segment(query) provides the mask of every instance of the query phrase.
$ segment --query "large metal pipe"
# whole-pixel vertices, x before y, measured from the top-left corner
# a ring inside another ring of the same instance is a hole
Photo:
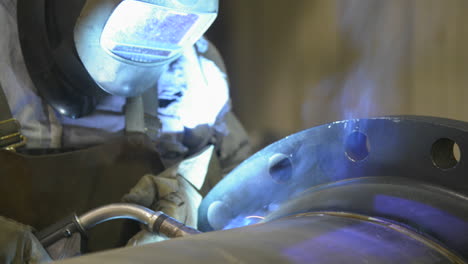
[[[357,213],[406,225],[435,239],[463,258],[468,260],[468,154],[468,123],[431,117],[397,116],[371,119],[361,119],[341,121],[310,129],[288,137],[269,146],[245,161],[213,188],[203,201],[199,210],[199,229],[203,231],[217,230],[234,226],[237,220],[253,215],[265,216],[268,221],[296,213],[328,211]],[[246,222],[237,222],[237,226],[242,226]]]
[[[91,263],[153,263],[156,257],[159,263],[315,263],[465,263],[462,259],[434,241],[411,230],[395,224],[355,214],[322,212],[296,215],[274,221],[232,230],[211,232],[138,247],[128,248],[84,256],[79,258],[70,259],[63,262],[68,264]]]

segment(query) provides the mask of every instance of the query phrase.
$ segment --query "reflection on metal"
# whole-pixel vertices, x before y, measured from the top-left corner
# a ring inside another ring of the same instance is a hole
[[[25,146],[27,142],[27,138],[21,134],[21,126],[16,119],[7,119],[9,120],[0,121],[0,127],[4,125],[4,131],[0,131],[0,148],[2,148],[9,151],[16,152],[16,149]]]
[[[141,1],[127,0],[120,3],[115,9],[107,21],[102,33],[101,40],[101,45],[109,51],[119,57],[123,59],[135,62],[152,63],[160,61],[176,55],[180,50],[188,47],[194,44],[214,21],[217,15],[217,12],[186,12],[182,9],[170,8],[155,4]]]
[[[117,219],[130,219],[135,220],[145,225],[151,229],[156,220],[162,213],[160,212],[155,212],[147,208],[140,206],[129,204],[114,204],[112,205],[104,206],[93,210],[86,213],[79,217],[78,220],[83,230],[87,230],[99,224],[110,220]]]
[[[250,219],[255,219],[264,220],[265,218],[266,217],[258,216],[249,216],[245,218]]]
[[[448,259],[453,263],[465,263],[461,258],[441,245],[430,239],[414,231],[400,225],[380,219],[374,218],[367,216],[352,213],[338,212],[317,212],[313,213],[307,213],[290,216],[290,218],[304,217],[321,216],[330,216],[348,218],[359,220],[371,223],[378,225],[384,226],[411,238],[423,244],[444,256]]]
[[[194,6],[185,6],[172,0],[154,1],[137,1],[133,0],[119,1],[94,1],[86,1],[74,28],[73,35],[77,55],[88,73],[101,89],[110,94],[127,97],[132,97],[141,95],[150,88],[155,87],[161,74],[165,71],[169,64],[179,57],[186,48],[194,44],[212,23],[216,16],[218,8],[218,0],[210,0],[200,1]],[[150,16],[155,15],[167,15],[167,12],[156,12],[162,10],[171,11],[172,15],[180,12],[197,15],[188,20],[193,20],[190,29],[182,28],[187,26],[171,19]],[[180,32],[181,37],[170,33]],[[171,42],[180,37],[180,41]],[[159,18],[162,23],[156,23]]]
[[[47,251],[52,259],[58,260],[75,256],[82,253],[81,244],[81,236],[88,238],[87,231],[101,223],[116,219],[128,219],[137,221],[145,226],[147,230],[163,236],[169,238],[185,237],[191,235],[200,234],[201,232],[183,224],[161,212],[156,212],[144,207],[138,205],[121,203],[104,206],[98,208],[90,211],[79,217],[74,214],[51,226],[37,233],[36,236]]]
[[[269,146],[245,161],[219,183],[205,198],[199,210],[199,230],[210,231],[246,225],[245,217],[253,215],[266,216],[265,222],[299,213],[330,211],[356,213],[401,224],[424,234],[445,245],[452,251],[468,259],[468,173],[468,161],[465,154],[468,150],[468,123],[440,118],[412,116],[396,116],[370,119],[359,119],[336,122],[307,130],[288,137]],[[278,155],[289,158],[291,165],[286,167],[291,175],[288,182],[279,185],[270,175],[271,159]],[[213,204],[222,204],[225,210],[214,210]],[[441,140],[450,143],[439,148]],[[440,165],[434,164],[434,160],[440,161]]]
[[[19,137],[20,141],[17,143],[10,145],[8,147],[4,148],[9,151],[16,152],[16,149],[25,146],[27,143],[27,138],[19,133],[15,134],[14,133],[13,137]]]
[[[144,246],[115,250],[68,260],[63,263],[127,263],[131,262],[146,263],[153,263],[157,257],[157,263],[465,263],[463,260],[435,242],[405,228],[355,215],[345,214],[323,213],[298,215],[265,223],[232,230],[213,232],[151,244]]]
[[[189,227],[168,216],[161,212],[156,212],[144,207],[132,204],[111,204],[113,205],[104,206],[91,211],[79,217],[78,220],[82,230],[87,230],[101,223],[116,219],[130,219],[135,220],[145,225],[148,230],[165,236],[171,238],[181,237],[200,233],[199,231]]]

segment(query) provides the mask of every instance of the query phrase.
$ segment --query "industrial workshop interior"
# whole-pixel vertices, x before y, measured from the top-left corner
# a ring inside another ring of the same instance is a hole
[[[380,263],[468,263],[468,0],[9,0],[0,0],[0,263],[29,264],[53,262],[67,264],[92,263]]]

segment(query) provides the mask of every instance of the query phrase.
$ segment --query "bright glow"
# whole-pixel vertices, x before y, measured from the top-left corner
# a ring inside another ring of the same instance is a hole
[[[115,9],[106,24],[101,37],[101,44],[103,48],[124,59],[139,62],[149,63],[164,60],[176,54],[186,47],[194,44],[210,26],[216,17],[216,13],[186,13],[152,4],[134,0],[125,0]]]
[[[216,119],[223,108],[229,102],[229,92],[228,85],[225,74],[211,61],[202,57],[199,58],[194,49],[186,51],[176,62],[171,64],[167,70],[161,76],[158,82],[158,97],[160,101],[158,112],[160,116],[167,117],[171,117],[162,120],[163,128],[163,132],[182,132],[184,127],[189,128],[194,128],[200,125],[207,125],[211,126],[215,123]],[[181,130],[176,131],[177,127]]]
[[[185,127],[194,128],[199,125],[205,124],[212,125],[214,124],[218,115],[229,100],[229,92],[225,74],[221,72],[214,62],[200,57],[200,63],[203,67],[204,75],[195,76],[194,72],[189,72],[189,80],[193,86],[193,89],[187,91],[186,96],[187,103],[181,109],[181,120]],[[208,83],[204,82],[205,77]]]
[[[265,218],[266,217],[258,216],[249,216],[245,218],[249,219],[264,220]]]
[[[249,216],[239,216],[232,220],[224,227],[223,226],[223,230],[227,230],[256,224],[265,219],[265,217],[258,215],[251,215]],[[265,213],[264,211],[263,214]]]

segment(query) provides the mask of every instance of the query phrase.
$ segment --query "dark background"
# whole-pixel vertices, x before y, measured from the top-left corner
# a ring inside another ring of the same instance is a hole
[[[254,145],[259,147],[297,131],[322,124],[348,118],[401,114],[414,114],[446,117],[468,121],[468,26],[468,0],[340,0],[220,0],[220,10],[218,19],[208,33],[208,38],[216,44],[225,59],[230,79],[234,111],[247,129]]]

